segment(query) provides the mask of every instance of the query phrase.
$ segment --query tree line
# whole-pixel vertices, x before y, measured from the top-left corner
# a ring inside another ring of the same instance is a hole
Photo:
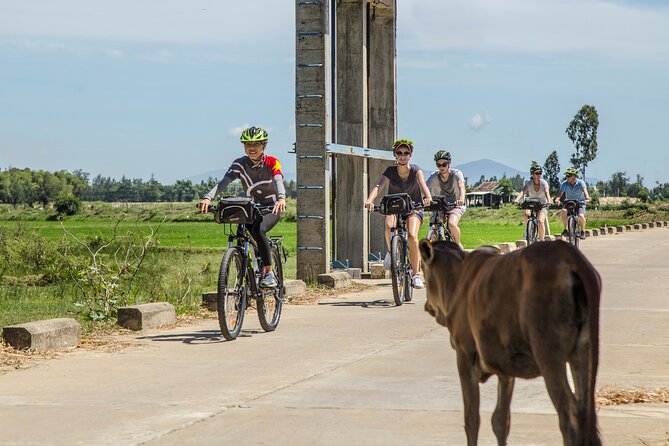
[[[152,176],[149,180],[131,179],[124,176],[119,180],[98,175],[91,179],[89,173],[81,170],[70,172],[63,170],[55,172],[27,169],[10,168],[0,171],[0,203],[16,205],[24,204],[31,206],[39,204],[45,206],[64,196],[73,196],[83,201],[126,202],[189,202],[202,197],[216,185],[218,180],[213,178],[197,183],[187,180],[178,180],[173,184],[163,185]],[[228,186],[227,192],[233,195],[242,195],[241,185],[236,182]],[[292,197],[296,196],[296,183],[292,180],[285,182],[287,194]]]

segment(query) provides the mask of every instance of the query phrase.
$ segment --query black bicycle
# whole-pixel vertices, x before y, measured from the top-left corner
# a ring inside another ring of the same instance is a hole
[[[260,206],[247,197],[225,197],[220,200],[217,206],[212,206],[209,211],[214,212],[216,223],[237,224],[237,230],[229,232],[228,248],[222,260],[218,279],[217,298],[217,309],[220,328],[224,339],[235,340],[241,331],[245,311],[250,300],[255,300],[260,324],[264,331],[269,332],[277,328],[281,315],[285,291],[282,271],[286,256],[281,237],[270,237],[271,258],[274,272],[278,283],[274,288],[261,288],[259,284],[263,269],[262,261],[258,256],[257,247],[247,227],[263,215],[270,213],[273,206]]]
[[[569,243],[578,248],[580,239],[580,233],[578,219],[578,212],[580,207],[586,203],[576,200],[567,200],[563,202],[567,212],[567,223],[568,239]]]
[[[430,230],[427,238],[432,241],[447,241],[456,242],[448,227],[448,223],[442,221],[439,214],[443,212],[446,216],[452,210],[457,207],[455,202],[449,200],[446,196],[440,195],[434,195],[432,198],[432,203],[424,209],[431,212],[430,221]]]
[[[391,234],[390,253],[391,265],[390,269],[391,273],[393,292],[393,296],[396,306],[400,306],[405,302],[411,301],[413,297],[413,271],[409,255],[408,240],[408,232],[406,224],[406,218],[415,210],[423,208],[421,204],[413,202],[408,194],[404,193],[398,194],[390,194],[383,197],[379,207],[375,210],[384,215],[396,215],[395,226],[391,228]]]
[[[525,199],[520,205],[521,209],[529,210],[530,212],[527,219],[525,234],[528,246],[538,241],[539,241],[538,226],[539,216],[542,209],[546,206],[541,201],[534,199]]]

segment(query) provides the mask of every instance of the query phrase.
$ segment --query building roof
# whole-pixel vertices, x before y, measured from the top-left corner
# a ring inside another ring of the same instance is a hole
[[[477,187],[469,193],[494,193],[496,189],[497,189],[499,185],[499,181],[487,181],[482,183]]]

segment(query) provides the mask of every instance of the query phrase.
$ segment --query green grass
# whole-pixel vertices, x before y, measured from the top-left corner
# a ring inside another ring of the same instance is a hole
[[[67,219],[62,224],[52,218],[53,212],[49,209],[15,208],[0,204],[0,254],[2,254],[2,230],[11,237],[25,240],[13,247],[14,264],[10,268],[0,263],[0,326],[55,317],[76,317],[82,322],[85,331],[98,327],[100,323],[92,323],[81,314],[76,313],[74,303],[81,299],[80,293],[72,280],[58,276],[44,284],[39,279],[50,266],[52,275],[55,260],[66,244],[76,251],[77,243],[63,231],[63,227],[84,243],[110,237],[118,220],[122,219],[117,228],[120,234],[140,230],[145,234],[160,226],[156,234],[157,246],[149,252],[138,276],[128,303],[155,301],[168,301],[174,304],[180,314],[198,311],[202,292],[215,289],[220,261],[228,242],[229,226],[214,224],[212,215],[195,215],[193,204],[153,204],[115,207],[105,203],[87,203],[83,213]],[[500,209],[480,208],[469,208],[461,221],[462,243],[467,248],[474,248],[481,245],[515,241],[522,238],[523,228],[522,212],[516,206],[505,206]],[[589,209],[587,227],[591,228],[669,219],[669,206],[662,204],[654,206],[607,207],[599,211]],[[288,258],[284,271],[286,278],[294,278],[296,271],[297,224],[285,218],[271,231],[271,235],[283,236]],[[560,210],[549,210],[549,222],[552,234],[561,232]],[[428,226],[425,221],[419,234],[423,237],[427,234]],[[78,247],[78,258],[86,256],[86,251]]]

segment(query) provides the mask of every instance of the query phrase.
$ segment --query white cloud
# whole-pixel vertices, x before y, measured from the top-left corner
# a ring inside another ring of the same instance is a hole
[[[124,52],[120,50],[112,48],[110,48],[106,50],[106,55],[109,57],[113,58],[120,59],[124,57]]]
[[[483,118],[478,112],[470,119],[468,125],[472,130],[476,131],[480,131],[492,122],[491,117],[487,114]]]
[[[583,52],[604,54],[618,58],[669,58],[669,6],[652,6],[606,0],[449,0],[398,1],[398,34],[408,48],[421,51],[461,51],[541,53]]]

